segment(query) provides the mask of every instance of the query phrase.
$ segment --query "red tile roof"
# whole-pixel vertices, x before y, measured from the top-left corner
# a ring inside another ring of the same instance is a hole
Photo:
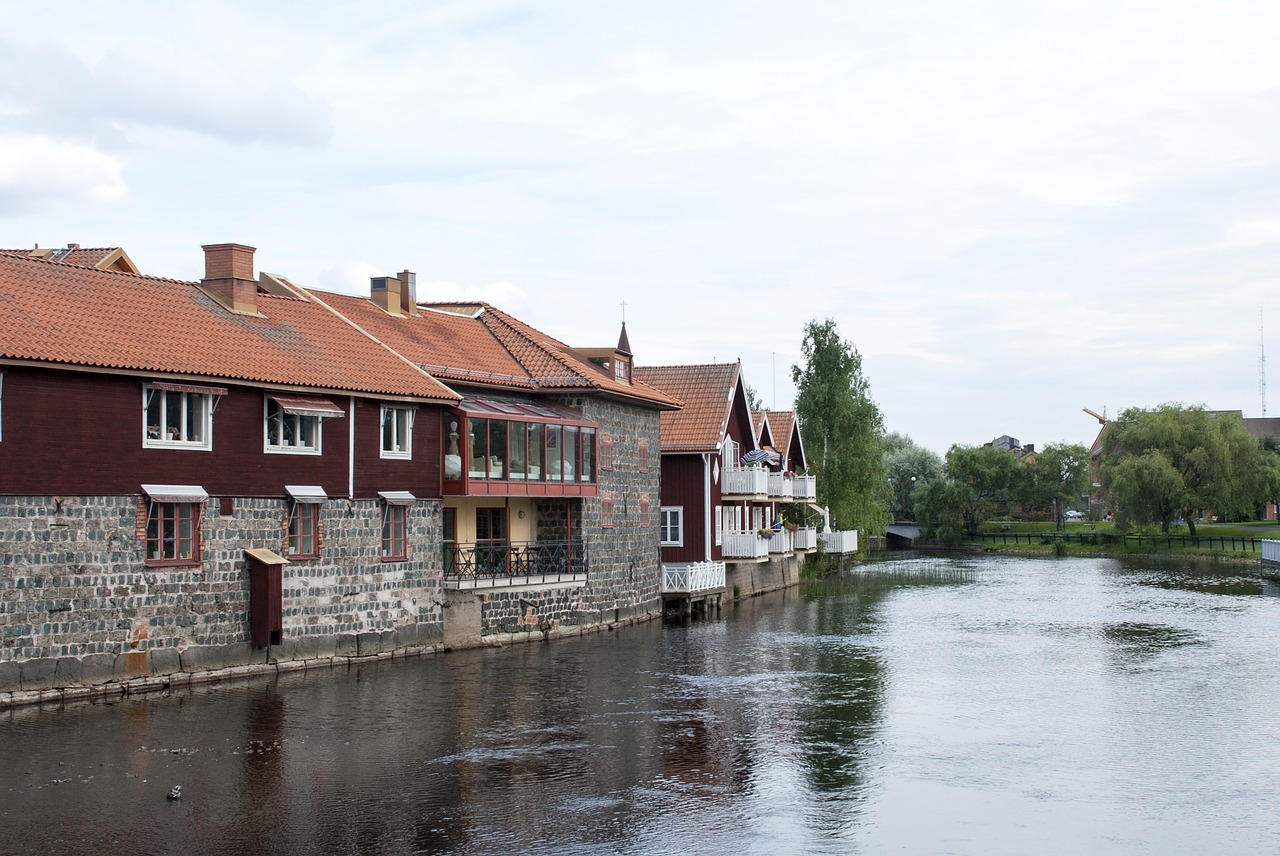
[[[0,253],[22,255],[33,258],[43,258],[50,261],[96,268],[102,270],[116,270],[121,272],[138,273],[138,269],[122,248],[83,248],[76,244],[69,244],[65,247],[56,248],[10,249],[0,249]]]
[[[637,378],[681,401],[684,406],[678,411],[662,413],[660,418],[661,442],[662,451],[713,451],[719,448],[725,436],[741,369],[740,364],[734,363],[678,366],[636,366],[634,372]]]
[[[488,304],[422,304],[416,316],[391,316],[366,299],[351,296],[324,294],[324,299],[362,328],[437,378],[462,384],[534,391],[575,391],[608,394],[662,408],[678,407],[680,402],[644,383],[623,384],[591,365],[568,354],[564,344]]]
[[[442,400],[457,400],[457,394],[367,335],[318,301],[258,294],[259,317],[232,314],[210,298],[194,283],[108,271],[0,253],[0,357],[97,368],[200,377],[380,395],[400,395]]]

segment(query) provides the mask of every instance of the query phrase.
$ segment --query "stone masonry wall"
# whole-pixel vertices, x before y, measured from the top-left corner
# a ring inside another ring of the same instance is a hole
[[[659,411],[593,397],[566,401],[570,406],[579,407],[587,418],[597,422],[601,432],[611,433],[613,440],[613,469],[598,469],[599,496],[582,500],[581,526],[590,561],[590,579],[582,598],[586,621],[608,622],[661,608],[660,595],[661,571],[659,545],[660,469]],[[602,527],[602,500],[613,499],[613,528]],[[648,442],[648,472],[641,472],[640,440]],[[647,499],[647,521],[642,519],[642,499]]]
[[[440,502],[420,502],[409,508],[409,561],[381,562],[381,503],[373,500],[329,500],[321,512],[321,558],[294,560],[283,568],[283,644],[268,651],[254,650],[249,642],[249,575],[243,549],[262,546],[283,554],[285,499],[234,499],[227,515],[222,515],[223,501],[211,498],[202,520],[202,563],[188,566],[148,566],[143,560],[140,515],[145,515],[145,503],[138,497],[0,497],[0,692],[105,682],[129,673],[157,674],[227,667],[265,660],[387,650],[392,647],[428,644],[441,635],[440,582]]]

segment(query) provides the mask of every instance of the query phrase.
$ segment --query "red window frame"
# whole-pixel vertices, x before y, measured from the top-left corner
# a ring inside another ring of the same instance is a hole
[[[640,497],[640,525],[647,528],[650,524],[650,501],[648,497]]]
[[[294,558],[318,558],[320,554],[320,505],[316,503],[304,503],[290,500],[285,522],[285,555]],[[302,550],[308,538],[310,542],[310,550]]]
[[[601,432],[598,435],[599,446],[598,465],[600,470],[614,470],[614,445],[611,433]]]
[[[601,528],[608,529],[615,528],[614,499],[612,495],[606,495],[601,498]]]
[[[649,445],[648,440],[641,438],[638,443],[638,457],[639,471],[642,473],[649,473]]]
[[[201,563],[201,528],[203,504],[194,502],[163,502],[148,500],[147,517],[145,532],[144,561],[146,565],[192,565]]]
[[[384,503],[382,510],[381,532],[382,538],[381,547],[382,561],[405,561],[408,557],[408,506],[399,504]]]

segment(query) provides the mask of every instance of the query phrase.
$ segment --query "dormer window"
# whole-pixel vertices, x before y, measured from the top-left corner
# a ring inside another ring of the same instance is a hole
[[[615,380],[626,383],[630,383],[631,373],[630,359],[617,355],[613,361],[613,372]]]

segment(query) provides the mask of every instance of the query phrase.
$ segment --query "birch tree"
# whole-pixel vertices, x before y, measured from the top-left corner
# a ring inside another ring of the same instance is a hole
[[[861,357],[853,344],[842,339],[832,318],[821,322],[815,319],[806,325],[802,347],[803,365],[792,365],[792,376],[797,388],[796,412],[812,471],[816,468],[818,500],[829,508],[834,528],[859,530],[867,534],[883,532],[887,517],[887,484],[884,457],[884,431],[881,413],[870,395],[868,382],[862,373]]]

